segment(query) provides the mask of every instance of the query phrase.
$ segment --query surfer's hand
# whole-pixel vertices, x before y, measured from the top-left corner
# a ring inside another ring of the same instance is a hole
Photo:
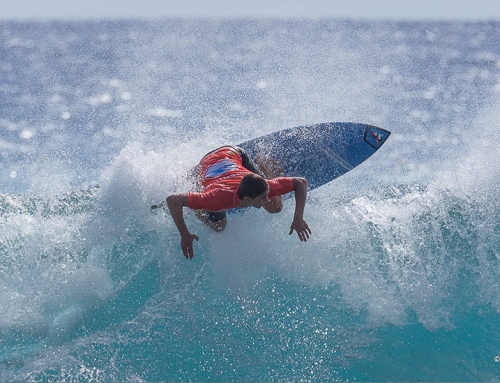
[[[198,235],[194,234],[190,234],[190,233],[183,236],[181,236],[181,245],[183,252],[184,256],[188,259],[192,259],[194,256],[193,246],[193,242],[194,240],[199,241]]]
[[[309,234],[311,234],[311,230],[309,228],[307,224],[304,219],[296,217],[294,217],[293,221],[290,227],[290,231],[289,235],[290,235],[295,231],[296,231],[299,238],[302,242],[306,242],[309,238]]]

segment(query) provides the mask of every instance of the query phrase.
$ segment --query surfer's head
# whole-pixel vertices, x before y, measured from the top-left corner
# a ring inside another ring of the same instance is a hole
[[[243,206],[247,206],[262,207],[268,200],[269,186],[266,180],[257,174],[251,173],[242,178],[238,191],[238,196]]]

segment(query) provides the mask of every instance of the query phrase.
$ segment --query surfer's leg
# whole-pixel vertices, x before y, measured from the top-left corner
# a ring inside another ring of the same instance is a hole
[[[259,167],[249,156],[244,149],[243,149],[239,147],[235,146],[234,149],[237,150],[240,155],[242,159],[242,166],[254,173],[259,175],[264,178],[266,178],[265,174]]]
[[[221,232],[225,229],[227,222],[226,213],[225,211],[219,212],[210,212],[203,210],[194,210],[197,217],[204,223],[212,229],[217,232]]]
[[[271,179],[277,177],[285,176],[285,170],[281,163],[275,159],[271,157],[258,153],[256,156],[256,161],[258,165],[265,175],[267,179]]]

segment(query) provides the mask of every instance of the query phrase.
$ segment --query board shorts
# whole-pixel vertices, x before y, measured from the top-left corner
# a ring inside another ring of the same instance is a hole
[[[216,149],[206,154],[203,158],[204,158],[217,151],[221,149],[221,148],[230,147],[238,152],[242,159],[242,163],[243,167],[256,174],[264,178],[266,178],[264,174],[260,169],[257,164],[253,161],[245,150],[237,146],[226,145]],[[227,215],[226,211],[213,212],[209,211],[205,211],[210,222],[218,222],[224,219]],[[200,189],[199,180],[196,180],[197,189]]]
[[[209,221],[215,223],[220,221],[224,219],[227,215],[226,211],[214,212],[206,211],[206,214]]]

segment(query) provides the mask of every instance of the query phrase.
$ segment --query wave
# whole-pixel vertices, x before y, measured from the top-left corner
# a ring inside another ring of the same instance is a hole
[[[497,295],[500,270],[498,264],[500,243],[497,162],[486,153],[495,153],[498,131],[484,128],[480,134],[474,134],[464,154],[445,163],[432,163],[433,176],[420,183],[393,184],[401,169],[390,170],[389,164],[401,154],[389,141],[387,151],[392,155],[371,159],[367,166],[389,169],[378,181],[372,171],[369,179],[363,166],[340,179],[310,193],[305,217],[314,233],[307,245],[287,235],[294,204],[288,200],[281,214],[271,217],[257,210],[231,216],[229,226],[223,234],[212,233],[187,211],[186,216],[190,228],[200,236],[194,262],[186,262],[180,251],[178,234],[170,218],[162,213],[151,214],[149,207],[171,193],[187,190],[188,184],[184,176],[204,153],[200,138],[207,138],[215,148],[220,142],[210,129],[203,137],[157,149],[146,149],[144,143],[130,142],[102,172],[96,185],[69,192],[46,194],[0,195],[0,300],[4,314],[0,320],[4,349],[1,359],[7,361],[22,359],[25,353],[36,353],[51,345],[70,343],[86,334],[103,331],[142,315],[150,301],[159,302],[160,310],[169,311],[161,302],[174,300],[177,306],[191,303],[187,285],[198,294],[212,294],[252,302],[262,302],[259,312],[275,310],[263,297],[277,284],[284,283],[295,292],[308,288],[311,294],[299,295],[300,307],[315,294],[330,302],[329,314],[338,322],[347,317],[346,325],[376,328],[385,324],[404,325],[416,322],[429,329],[454,328],[470,307],[485,306],[500,311],[500,300]],[[497,114],[493,107],[476,126],[491,126]]]
[[[331,378],[331,366],[352,366],[354,360],[367,360],[377,330],[390,326],[405,327],[419,325],[430,331],[454,330],[475,312],[500,311],[498,249],[500,245],[497,163],[483,154],[484,148],[491,148],[494,132],[483,133],[453,168],[455,159],[435,167],[440,170],[424,182],[394,184],[390,173],[377,180],[366,177],[363,167],[310,193],[305,217],[314,233],[306,245],[287,233],[293,212],[293,200],[286,201],[282,214],[270,216],[256,209],[231,216],[227,231],[215,234],[201,224],[192,213],[186,212],[187,225],[200,236],[193,261],[186,261],[180,252],[179,237],[171,218],[161,212],[152,215],[149,207],[171,193],[187,190],[185,175],[201,155],[202,146],[195,147],[190,158],[185,156],[185,147],[170,147],[165,151],[147,149],[140,143],[129,143],[104,170],[95,186],[49,195],[0,195],[0,290],[2,346],[0,360],[6,368],[19,372],[18,365],[42,360],[45,365],[61,365],[47,354],[62,349],[67,357],[96,343],[105,349],[117,349],[115,336],[120,335],[120,347],[125,347],[135,336],[157,326],[168,347],[182,348],[181,355],[189,355],[194,344],[207,356],[212,345],[237,347],[229,334],[219,335],[235,324],[242,338],[251,339],[254,352],[240,349],[252,366],[264,364],[266,351],[291,358],[287,347],[310,351],[310,360],[301,352],[302,361],[292,360],[296,369],[318,357],[331,362],[320,367],[315,377]],[[71,376],[93,377],[94,371],[71,372]],[[132,378],[112,372],[106,378]],[[298,331],[287,339],[275,334]],[[322,344],[334,345],[321,350]],[[152,380],[166,377],[151,375]]]

